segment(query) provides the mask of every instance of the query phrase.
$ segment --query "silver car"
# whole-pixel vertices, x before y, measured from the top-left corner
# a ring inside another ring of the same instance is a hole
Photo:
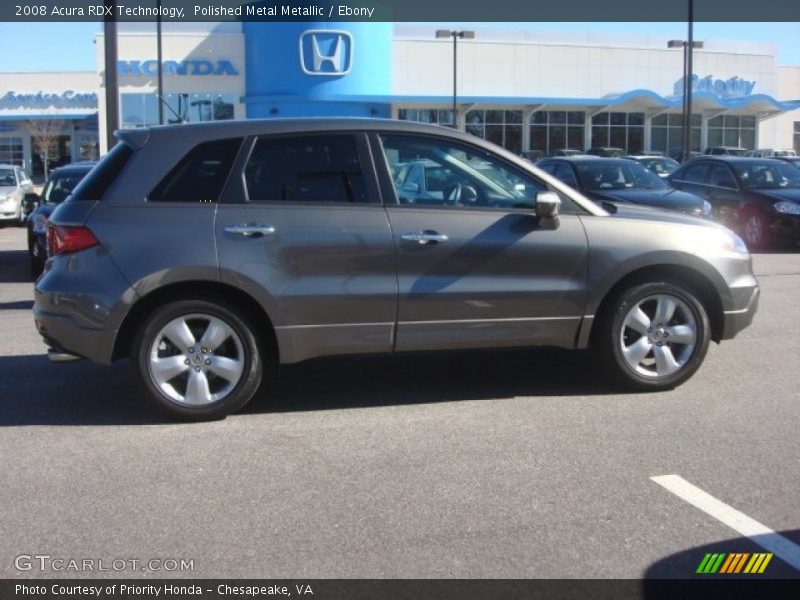
[[[0,164],[0,224],[9,223],[23,225],[25,221],[25,214],[23,210],[23,200],[26,194],[33,193],[35,187],[25,171],[17,165]]]
[[[618,206],[612,214],[519,157],[473,136],[433,126],[371,119],[278,119],[145,128],[117,133],[119,143],[52,214],[48,232],[50,258],[35,286],[34,321],[56,362],[83,357],[104,364],[129,357],[146,398],[173,416],[193,420],[223,417],[247,404],[274,366],[329,355],[534,346],[592,349],[608,374],[636,389],[660,390],[681,384],[700,367],[710,342],[731,338],[752,322],[760,292],[744,243],[728,229],[695,217],[643,207]],[[408,164],[436,165],[448,173],[446,190],[435,196],[398,182],[397,174]]]

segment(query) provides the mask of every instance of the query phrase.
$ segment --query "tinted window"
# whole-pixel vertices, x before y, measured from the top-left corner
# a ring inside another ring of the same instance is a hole
[[[53,175],[47,182],[44,187],[41,194],[41,198],[44,203],[51,204],[56,204],[61,202],[67,198],[85,176],[87,172],[73,172]]]
[[[568,185],[573,187],[577,187],[578,183],[571,167],[565,164],[558,164],[555,171],[555,176],[560,180]]]
[[[729,188],[735,188],[736,186],[733,176],[726,166],[718,164],[716,164],[711,166],[709,173],[709,184],[713,186]]]
[[[149,196],[149,201],[166,202],[207,203],[217,202],[222,191],[242,142],[241,138],[215,140],[198,144],[163,178]]]
[[[17,185],[14,173],[14,170],[10,168],[0,169],[0,186],[15,186]]]
[[[121,172],[133,152],[129,145],[119,141],[100,161],[91,171],[75,188],[71,196],[71,200],[101,200],[109,187]]]
[[[531,208],[535,205],[536,193],[548,189],[545,183],[538,180],[532,175],[508,165],[492,154],[481,149],[445,139],[419,136],[387,135],[381,137],[385,159],[390,172],[397,171],[397,164],[409,164],[425,172],[420,188],[410,188],[395,185],[395,190],[399,203],[405,205],[465,208]]]
[[[355,136],[349,135],[321,135],[297,137],[269,137],[259,139],[245,168],[245,179],[249,201],[329,202],[338,203],[367,203],[368,199]],[[403,169],[399,168],[394,172],[398,177]]]
[[[676,179],[694,183],[705,183],[706,164],[698,164],[687,167],[686,170]]]

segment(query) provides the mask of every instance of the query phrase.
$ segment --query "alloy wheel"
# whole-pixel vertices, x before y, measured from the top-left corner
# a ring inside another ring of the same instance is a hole
[[[763,244],[766,233],[764,220],[760,215],[754,214],[748,217],[744,226],[744,236],[747,246],[751,248],[758,248]]]
[[[155,337],[150,349],[148,370],[153,383],[168,397],[178,404],[197,407],[212,404],[226,398],[236,387],[244,374],[245,356],[242,340],[233,327],[220,318],[209,314],[195,313],[173,319],[163,327]]]
[[[622,354],[629,368],[643,376],[655,379],[669,377],[681,369],[691,358],[697,344],[698,334],[697,320],[693,312],[683,300],[671,294],[662,293],[645,297],[634,305],[628,312],[622,324],[620,339]]]

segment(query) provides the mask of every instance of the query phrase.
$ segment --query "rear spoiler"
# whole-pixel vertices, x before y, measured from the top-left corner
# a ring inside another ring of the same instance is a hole
[[[146,127],[144,128],[116,130],[113,135],[119,140],[126,143],[135,150],[139,149],[147,143],[150,135],[150,129]]]

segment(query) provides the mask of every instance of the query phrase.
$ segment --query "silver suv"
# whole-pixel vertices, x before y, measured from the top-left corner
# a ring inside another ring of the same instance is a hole
[[[367,119],[307,119],[233,122],[170,126],[118,132],[119,142],[52,215],[48,233],[50,258],[35,287],[34,320],[55,361],[83,357],[104,365],[129,356],[147,398],[172,415],[187,419],[220,418],[244,406],[274,365],[330,355],[542,345],[594,349],[609,373],[637,389],[658,390],[676,386],[690,377],[702,363],[710,340],[729,339],[752,322],[760,292],[744,243],[727,229],[694,217],[635,206],[615,208],[613,214],[513,154],[471,136],[435,126]],[[397,176],[404,165],[421,162],[445,172],[446,189],[417,198],[411,189],[398,189]]]

